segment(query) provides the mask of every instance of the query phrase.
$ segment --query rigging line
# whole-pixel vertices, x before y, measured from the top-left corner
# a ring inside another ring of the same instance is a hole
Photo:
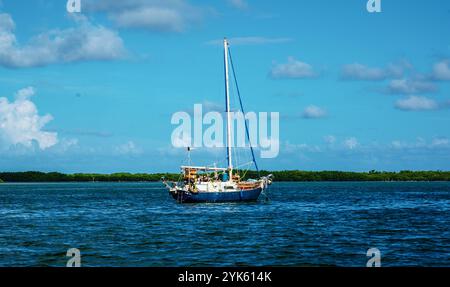
[[[236,166],[238,167],[236,168],[239,168],[253,164],[253,161],[251,161],[246,163]]]
[[[239,100],[240,105],[242,113],[244,114],[244,120],[247,138],[249,142],[250,147],[253,160],[256,169],[259,177],[260,175],[259,169],[256,161],[252,144],[250,138],[247,122],[245,118],[245,112],[243,106],[242,100],[240,94],[240,92],[237,80],[233,62],[231,52],[228,46],[228,52],[232,69],[233,75]]]

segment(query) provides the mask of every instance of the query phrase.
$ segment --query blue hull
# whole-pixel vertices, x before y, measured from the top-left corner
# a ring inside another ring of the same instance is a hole
[[[208,203],[231,202],[245,202],[256,201],[263,190],[261,188],[257,188],[257,189],[232,192],[210,192],[188,193],[181,193],[183,192],[175,193],[170,193],[172,197],[176,200],[181,203]]]

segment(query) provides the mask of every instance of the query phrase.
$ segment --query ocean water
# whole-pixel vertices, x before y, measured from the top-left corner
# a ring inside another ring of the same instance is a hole
[[[368,183],[364,182],[342,183],[274,183],[269,192],[270,200],[253,203],[204,204],[179,204],[173,201],[160,183],[68,183],[46,184],[0,184],[0,266],[65,266],[68,259],[65,252],[70,248],[78,248],[81,252],[81,266],[351,266],[364,267],[368,259],[366,253],[369,248],[377,248],[381,251],[381,266],[450,266],[450,182],[425,183],[403,182]]]

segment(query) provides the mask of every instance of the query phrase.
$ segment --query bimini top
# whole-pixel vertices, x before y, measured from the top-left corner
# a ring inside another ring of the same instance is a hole
[[[190,166],[189,166],[181,166],[181,169],[184,170],[188,169],[192,170],[209,171],[225,171],[229,170],[226,168],[208,167]]]

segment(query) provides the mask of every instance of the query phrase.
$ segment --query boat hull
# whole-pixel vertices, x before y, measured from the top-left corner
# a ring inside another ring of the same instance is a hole
[[[196,193],[184,192],[170,192],[171,196],[176,200],[181,203],[208,203],[231,202],[246,202],[257,201],[258,198],[262,191],[262,188],[256,188],[256,189],[237,191],[215,192],[200,192]]]

